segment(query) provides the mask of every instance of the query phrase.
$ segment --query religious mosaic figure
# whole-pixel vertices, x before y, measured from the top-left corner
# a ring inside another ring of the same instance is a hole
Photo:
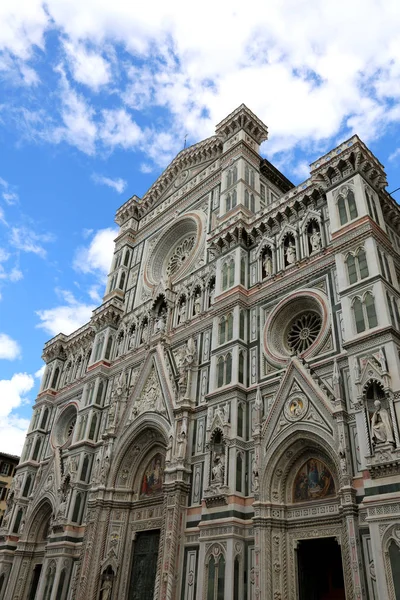
[[[334,481],[331,473],[324,463],[316,459],[311,458],[301,467],[296,476],[293,488],[293,502],[298,502],[323,499],[335,495]]]
[[[141,490],[140,496],[143,497],[154,495],[162,490],[163,474],[163,462],[161,454],[156,454],[154,458],[151,460],[146,469],[142,479]]]
[[[390,418],[387,410],[381,406],[381,402],[379,400],[375,400],[374,404],[375,410],[372,416],[371,423],[371,433],[372,441],[374,444],[387,443],[394,443],[393,433]]]

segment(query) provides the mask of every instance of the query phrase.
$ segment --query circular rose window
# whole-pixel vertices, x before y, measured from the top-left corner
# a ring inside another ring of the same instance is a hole
[[[289,356],[295,354],[304,357],[312,356],[322,349],[330,330],[329,315],[327,299],[324,293],[318,290],[305,289],[297,291],[281,301],[268,316],[264,330],[264,352],[267,359],[276,364],[285,364]]]
[[[71,440],[76,423],[77,417],[77,410],[75,404],[71,404],[62,411],[55,424],[53,429],[52,440],[53,446],[59,447],[64,445]]]
[[[149,257],[147,268],[145,270],[145,281],[148,286],[158,285],[160,281],[169,278],[173,280],[188,273],[191,266],[199,260],[202,254],[205,237],[205,215],[200,211],[193,211],[178,218],[169,226],[156,244]]]
[[[308,349],[315,341],[321,329],[321,322],[322,324],[321,316],[315,312],[306,312],[295,318],[289,327],[289,330],[287,334],[287,343],[291,351],[295,353],[301,353]]]

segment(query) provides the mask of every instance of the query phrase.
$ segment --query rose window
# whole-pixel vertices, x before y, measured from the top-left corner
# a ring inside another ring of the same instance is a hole
[[[309,348],[316,339],[321,329],[322,320],[319,314],[312,312],[307,312],[296,318],[292,323],[287,334],[287,342],[290,349],[295,353],[300,354]]]
[[[175,249],[173,253],[169,259],[166,268],[166,273],[169,277],[173,275],[178,272],[184,263],[187,259],[195,243],[195,236],[191,236],[184,239]]]
[[[76,422],[76,418],[73,418],[69,424],[67,428],[67,439],[72,435]]]

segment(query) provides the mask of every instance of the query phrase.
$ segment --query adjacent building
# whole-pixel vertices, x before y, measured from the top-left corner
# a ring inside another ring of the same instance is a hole
[[[356,135],[310,165],[310,178],[296,187],[258,151],[268,136],[267,127],[243,104],[217,126],[215,135],[180,152],[142,198],[133,196],[117,211],[116,221],[120,228],[103,303],[94,311],[90,322],[69,336],[59,334],[44,346],[46,367],[18,470],[18,480],[0,530],[0,598],[19,600],[268,600],[305,599],[394,600],[400,597],[400,255],[400,209],[387,192],[384,167]]]
[[[17,466],[19,461],[19,457],[14,455],[10,455],[5,453],[0,452],[0,528],[2,522],[3,516],[7,508],[7,494],[12,484],[16,466]]]

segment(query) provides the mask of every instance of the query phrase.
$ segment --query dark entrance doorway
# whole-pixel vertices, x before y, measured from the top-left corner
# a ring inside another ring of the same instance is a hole
[[[345,600],[345,594],[341,552],[340,547],[334,538],[321,538],[323,539],[305,540],[300,541],[297,549],[298,559],[298,568],[299,600]]]
[[[154,588],[156,575],[159,544],[160,530],[153,530],[144,532],[138,533],[136,539],[133,543],[133,557],[129,590],[128,600],[153,600]]]

